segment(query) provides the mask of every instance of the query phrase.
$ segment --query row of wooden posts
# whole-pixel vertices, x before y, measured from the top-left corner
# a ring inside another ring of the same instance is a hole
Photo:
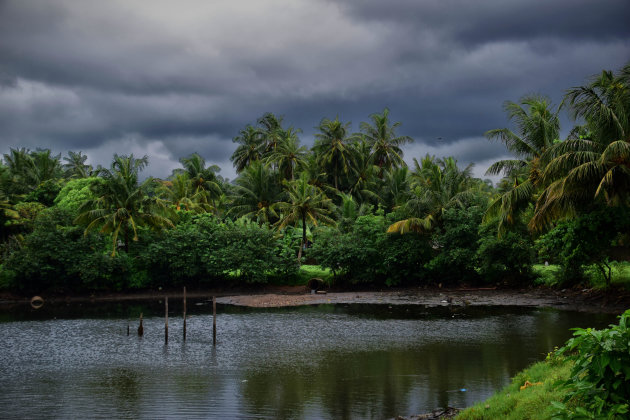
[[[183,340],[186,341],[186,307],[187,309],[186,302],[187,302],[186,295],[186,289],[184,286],[183,291]],[[216,298],[214,295],[212,298],[213,316],[213,346],[216,346]],[[168,344],[168,295],[165,298],[165,344]],[[138,328],[138,335],[142,337],[144,332],[143,321],[143,315],[141,312],[140,317],[140,324]],[[127,335],[130,335],[129,324],[127,327]]]

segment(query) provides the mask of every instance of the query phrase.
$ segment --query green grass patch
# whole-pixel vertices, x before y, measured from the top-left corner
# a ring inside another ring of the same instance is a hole
[[[457,416],[457,420],[490,419],[527,420],[550,419],[557,410],[551,404],[552,400],[562,402],[567,392],[558,386],[558,381],[568,379],[571,371],[571,363],[559,358],[555,357],[543,362],[538,362],[517,374],[508,386],[485,401],[476,404],[463,411]],[[520,389],[528,381],[534,384],[542,381],[542,384],[529,386],[524,389]]]
[[[612,273],[611,284],[614,287],[630,290],[630,262],[611,262]],[[537,277],[536,283],[549,286],[555,286],[559,284],[558,277],[560,270],[560,266],[556,265],[550,265],[546,266],[542,264],[534,264],[533,270]],[[603,289],[605,286],[605,281],[599,269],[594,264],[585,269],[586,276],[591,286],[597,289]]]
[[[329,269],[325,269],[318,265],[302,265],[299,270],[296,276],[278,278],[272,280],[272,284],[297,286],[306,285],[311,278],[319,278],[330,285],[333,275]]]

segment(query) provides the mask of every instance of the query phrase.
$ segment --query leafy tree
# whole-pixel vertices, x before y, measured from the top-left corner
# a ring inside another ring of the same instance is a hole
[[[307,227],[307,223],[317,226],[319,222],[334,225],[334,220],[329,216],[334,206],[329,198],[318,188],[308,183],[308,175],[302,175],[299,179],[286,183],[285,181],[285,189],[287,197],[287,201],[283,201],[278,204],[278,208],[281,212],[282,216],[278,223],[278,228],[283,228],[289,225],[295,225],[301,222],[302,228],[302,241],[298,255],[298,262],[301,258],[302,250],[306,245],[307,241],[306,233]]]
[[[255,161],[241,173],[235,181],[236,184],[233,189],[232,196],[232,203],[227,215],[238,217],[245,217],[256,221],[260,224],[267,223],[274,223],[278,220],[277,205],[281,198],[281,190],[277,182],[275,173],[264,165],[259,161]]]
[[[348,130],[350,123],[342,123],[337,116],[333,121],[324,117],[317,128],[318,132],[315,133],[315,142],[312,149],[316,156],[320,165],[326,172],[332,176],[333,185],[336,190],[340,188],[342,174],[348,174],[350,170],[352,152],[348,144],[349,139]]]
[[[206,212],[211,210],[212,206],[208,203],[207,198],[206,190],[201,188],[195,188],[195,182],[189,178],[188,174],[184,173],[180,173],[173,176],[170,180],[164,181],[156,181],[160,184],[159,191],[160,197],[175,206],[176,210],[184,209],[189,211],[200,212]]]
[[[462,208],[475,196],[472,191],[471,164],[461,171],[458,167],[456,160],[451,157],[436,161],[434,157],[427,155],[420,164],[414,159],[415,168],[411,176],[414,180],[413,198],[408,201],[403,210],[411,216],[393,223],[388,229],[389,233],[397,232],[403,234],[409,232],[424,233],[429,232],[441,223],[442,214],[449,208],[454,207]]]
[[[231,161],[232,161],[237,173],[241,173],[246,168],[253,162],[261,159],[262,157],[263,141],[262,134],[260,130],[248,124],[245,128],[240,131],[239,135],[233,139],[233,143],[238,143],[239,145],[231,156]]]
[[[264,162],[278,168],[279,172],[284,179],[293,180],[296,171],[300,170],[306,163],[305,157],[306,153],[306,148],[299,145],[299,139],[295,130],[290,128],[280,132],[279,142],[275,148],[268,153],[264,160]]]
[[[334,228],[320,228],[316,232],[313,246],[309,253],[321,266],[331,269],[336,277],[347,279],[353,283],[362,282],[384,284],[389,286],[399,284],[415,284],[426,279],[424,265],[430,258],[431,248],[426,238],[418,235],[412,235],[386,234],[385,229],[389,222],[380,210],[376,215],[372,214],[357,217],[351,227],[341,232]]]
[[[129,271],[129,261],[121,259],[113,259],[103,254],[104,242],[100,236],[92,234],[85,235],[80,227],[72,225],[72,214],[65,210],[55,208],[45,210],[37,217],[33,232],[26,235],[22,247],[14,251],[4,263],[2,274],[13,289],[24,293],[41,293],[47,291],[63,292],[89,290],[122,290],[125,286],[125,272]]]
[[[516,159],[500,160],[491,165],[486,173],[492,175],[502,174],[511,182],[511,187],[492,201],[486,212],[484,219],[487,222],[494,219],[498,219],[498,233],[502,234],[513,224],[520,213],[534,202],[534,197],[541,185],[541,177],[544,166],[543,156],[558,139],[560,127],[558,112],[559,108],[552,110],[552,105],[548,98],[536,95],[522,97],[518,103],[507,101],[503,106],[510,120],[514,122],[517,129],[516,133],[507,128],[489,130],[485,134],[488,139],[501,141],[511,153],[515,155]]]
[[[183,171],[188,177],[191,183],[194,194],[199,194],[200,196],[204,196],[208,199],[212,199],[221,195],[222,191],[217,179],[216,173],[220,171],[219,167],[215,165],[207,167],[204,159],[197,153],[195,153],[185,158],[179,159],[184,168]],[[182,172],[176,171],[177,174]]]
[[[76,216],[79,209],[84,202],[94,199],[95,197],[93,193],[94,189],[94,184],[101,184],[104,182],[103,178],[97,177],[90,177],[86,178],[78,178],[72,179],[65,184],[56,197],[54,201],[55,206],[74,213]]]
[[[581,215],[573,219],[560,222],[552,229],[537,240],[540,256],[546,260],[560,264],[561,268],[560,279],[561,283],[576,284],[583,280],[585,267],[591,264],[595,264],[605,281],[606,287],[610,287],[612,271],[610,264],[612,258],[610,250],[615,243],[624,239],[625,235],[630,229],[630,209],[624,208],[619,209],[603,206],[599,208],[592,208],[590,212]]]
[[[503,282],[516,285],[521,285],[533,279],[532,265],[534,264],[536,255],[534,243],[524,223],[517,224],[510,230],[499,236],[497,223],[491,224],[486,223],[479,226],[479,236],[475,259],[478,265],[478,271],[482,279],[486,282]]]
[[[546,187],[537,201],[535,214],[530,224],[532,228],[541,229],[550,226],[553,221],[574,216],[582,211],[588,211],[593,201],[616,207],[630,205],[630,112],[630,64],[626,64],[617,75],[609,71],[604,71],[587,85],[570,89],[566,97],[574,117],[584,119],[586,126],[577,131],[578,135],[554,146],[549,152],[550,160],[542,177]]]
[[[138,226],[146,226],[153,229],[163,229],[174,225],[166,215],[167,210],[162,202],[144,195],[144,185],[138,184],[138,172],[148,164],[148,157],[137,159],[133,155],[125,156],[114,155],[114,159],[110,169],[103,169],[103,183],[93,184],[93,193],[96,198],[88,201],[81,206],[75,222],[86,225],[85,234],[95,228],[100,226],[100,233],[111,234],[112,242],[112,256],[116,255],[119,234],[121,234],[124,248],[128,253],[130,236],[134,241],[138,241]]]
[[[476,256],[479,237],[478,228],[481,222],[484,207],[478,206],[469,206],[465,208],[454,207],[445,209],[441,217],[441,223],[435,229],[431,236],[431,244],[435,255],[424,267],[429,271],[428,276],[432,277],[436,283],[453,284],[464,282],[477,283],[480,279],[476,270],[477,264]]]
[[[372,151],[372,159],[375,165],[381,170],[402,167],[406,166],[403,157],[403,153],[401,146],[414,140],[408,136],[400,136],[396,135],[396,129],[402,124],[399,122],[391,123],[389,116],[389,109],[385,108],[382,113],[375,113],[370,116],[372,123],[362,122],[360,125],[360,129],[363,134],[363,138],[371,145]]]
[[[93,169],[92,165],[86,164],[88,157],[80,151],[78,152],[69,151],[68,156],[63,158],[66,162],[63,166],[66,178],[85,178],[97,176],[101,169]]]

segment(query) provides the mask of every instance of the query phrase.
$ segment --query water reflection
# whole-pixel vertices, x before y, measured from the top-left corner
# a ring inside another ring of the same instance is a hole
[[[336,305],[258,310],[219,305],[218,346],[212,347],[212,321],[208,305],[195,305],[189,312],[187,342],[182,342],[182,324],[176,302],[169,315],[169,344],[164,346],[162,307],[157,301],[99,308],[107,315],[99,318],[96,311],[79,318],[80,309],[69,307],[49,307],[46,312],[10,312],[3,315],[0,324],[0,410],[10,418],[39,417],[74,418],[156,418],[385,418],[428,411],[441,406],[466,406],[484,398],[507,383],[510,376],[570,337],[569,327],[602,327],[615,320],[610,316],[521,308],[427,308],[422,306]],[[145,313],[145,336],[126,335],[126,326],[140,311]]]

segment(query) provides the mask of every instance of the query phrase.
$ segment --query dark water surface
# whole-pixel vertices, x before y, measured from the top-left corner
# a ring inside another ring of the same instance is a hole
[[[380,419],[424,412],[443,406],[465,407],[485,398],[509,382],[510,377],[571,337],[570,327],[603,327],[615,321],[615,316],[515,307],[428,308],[416,305],[326,305],[273,309],[249,309],[227,306],[218,306],[218,345],[213,349],[211,308],[206,302],[188,303],[188,341],[182,342],[181,302],[170,302],[169,343],[165,346],[163,310],[160,303],[95,305],[89,304],[54,307],[50,305],[36,311],[20,307],[0,313],[0,418],[211,418]],[[136,336],[137,315],[144,311],[145,337]],[[126,334],[131,319],[131,336]]]

